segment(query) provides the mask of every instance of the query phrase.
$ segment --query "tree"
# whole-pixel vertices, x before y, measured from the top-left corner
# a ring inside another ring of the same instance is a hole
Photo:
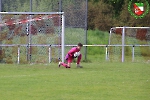
[[[112,6],[114,11],[114,17],[118,17],[120,14],[123,4],[124,6],[124,1],[126,0],[103,0],[103,2]]]
[[[113,26],[129,26],[133,27],[135,26],[139,27],[146,26],[150,26],[150,13],[149,13],[144,17],[141,19],[137,19],[133,16],[132,16],[128,10],[128,8],[129,0],[90,0],[88,4],[89,5],[88,8],[88,28],[90,29],[94,29],[98,28],[98,29],[107,31]],[[117,11],[119,12],[116,12]]]
[[[112,9],[113,9],[111,5],[105,4],[104,2],[100,1],[96,3],[91,1],[92,2],[87,3],[89,4],[88,15],[88,28],[93,29],[109,30],[112,26],[113,24],[113,20],[112,22],[113,14],[112,16],[113,12]]]

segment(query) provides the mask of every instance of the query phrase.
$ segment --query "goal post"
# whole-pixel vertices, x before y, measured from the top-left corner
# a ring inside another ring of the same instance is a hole
[[[48,58],[52,58],[48,61],[54,60],[52,61],[58,61],[60,58],[63,62],[64,61],[65,41],[64,42],[65,34],[65,19],[64,12],[0,12],[0,16],[1,20],[0,25],[1,30],[0,35],[0,47],[3,47],[0,51],[0,53],[4,53],[0,60],[3,60],[3,62],[6,62],[7,58],[7,56],[11,58],[8,59],[13,59],[13,62],[17,62],[14,59],[15,54],[14,51],[16,47],[9,45],[19,45],[20,56],[22,56],[21,60],[20,61],[26,62],[24,56],[26,56],[26,58],[27,62],[32,63],[37,62],[41,62],[41,60],[43,60],[42,62],[47,62],[47,55],[51,54],[49,55],[53,56]],[[48,54],[47,50],[48,51],[52,52]],[[50,45],[51,49],[49,49]]]
[[[61,38],[62,42],[61,40],[61,45],[62,49],[61,47],[62,53],[62,62],[66,61],[64,60],[65,58],[65,42],[64,37],[65,39],[64,35],[65,37],[65,17],[66,16],[62,15],[62,34]]]
[[[142,59],[146,59],[146,61],[148,61],[150,60],[149,55],[150,57],[150,53],[149,53],[145,51],[150,50],[150,27],[114,27],[110,29],[109,42],[109,52],[108,54],[109,60],[116,59],[117,57],[117,60],[121,60],[121,62],[123,62],[125,61],[125,57],[128,56],[132,55],[132,60],[133,62],[136,54],[140,59],[140,60]]]

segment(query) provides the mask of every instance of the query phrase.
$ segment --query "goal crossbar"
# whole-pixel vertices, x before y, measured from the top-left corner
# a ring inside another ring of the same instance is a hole
[[[131,29],[142,29],[140,28],[145,29],[150,29],[150,27],[112,27],[111,29],[121,28],[124,29],[122,28]]]
[[[37,14],[64,14],[64,12],[0,12],[0,14],[30,14],[28,15]]]

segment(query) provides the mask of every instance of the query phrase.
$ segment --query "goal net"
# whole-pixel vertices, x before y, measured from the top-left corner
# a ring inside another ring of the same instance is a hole
[[[18,48],[19,46],[19,57],[20,63],[46,63],[52,61],[58,61],[58,59],[64,58],[62,53],[64,49],[64,42],[61,40],[64,40],[64,17],[63,12],[0,12],[0,62],[7,63],[15,63],[17,62],[17,58]]]
[[[127,61],[146,62],[150,62],[150,27],[113,27],[115,28],[111,28],[110,32],[109,41],[109,48],[108,52],[109,60],[112,61],[123,61],[121,62]]]

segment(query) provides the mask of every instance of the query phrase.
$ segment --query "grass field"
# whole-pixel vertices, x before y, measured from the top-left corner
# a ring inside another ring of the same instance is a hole
[[[36,64],[30,65],[26,64],[24,65],[0,64],[0,100],[150,100],[150,63],[117,63],[103,62],[101,63],[83,63],[84,68],[80,69],[75,67],[75,64],[72,64],[72,69],[67,69],[62,67],[60,68],[57,67],[57,64],[47,64],[49,65],[41,64]]]

